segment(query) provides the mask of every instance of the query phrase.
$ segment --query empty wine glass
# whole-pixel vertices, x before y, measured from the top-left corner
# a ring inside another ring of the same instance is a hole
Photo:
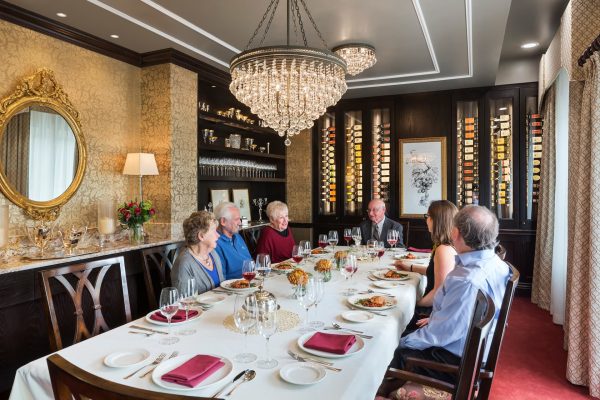
[[[185,316],[186,322],[189,318],[189,311],[192,307],[196,300],[197,292],[196,282],[194,278],[190,278],[183,281],[179,289],[181,298],[180,299],[180,306],[185,312]],[[196,330],[188,327],[187,329],[182,329],[177,332],[178,335],[190,335],[196,333]]]
[[[311,242],[307,240],[303,240],[299,242],[299,245],[303,252],[304,258],[306,260],[310,257],[311,253]]]
[[[171,335],[171,319],[177,312],[179,308],[179,292],[177,288],[173,287],[166,287],[162,289],[160,296],[160,311],[163,316],[167,318],[168,324],[168,336],[160,340],[159,343],[163,345],[170,345],[178,342],[179,338]]]
[[[263,286],[266,279],[271,270],[271,260],[269,254],[263,253],[259,253],[256,258],[256,269],[258,274],[262,279],[261,286]]]
[[[303,326],[300,330],[301,333],[305,333],[310,332],[314,330],[310,325],[309,320],[309,310],[315,302],[316,298],[314,278],[310,278],[304,286],[298,290],[297,299],[299,303],[306,311],[306,315],[305,320]]]
[[[337,245],[338,241],[338,234],[337,230],[332,230],[328,232],[328,235],[327,240],[329,245],[332,246],[332,251],[335,252],[335,246]]]
[[[234,360],[241,363],[251,363],[257,359],[256,355],[247,351],[247,335],[249,330],[256,324],[257,310],[257,305],[256,298],[252,296],[237,295],[235,300],[234,307],[234,321],[236,326],[244,335],[244,343],[243,352],[236,355]]]
[[[304,252],[302,248],[298,245],[294,245],[292,251],[292,258],[299,266],[304,257]]]
[[[344,231],[344,240],[346,241],[346,245],[349,246],[350,246],[350,241],[352,238],[352,229],[348,228],[345,228]]]
[[[377,247],[378,241],[373,239],[369,239],[366,244],[367,254],[371,260],[372,261],[374,260],[377,255]]]
[[[269,346],[269,341],[271,336],[276,333],[278,325],[277,316],[277,305],[273,309],[259,309],[256,316],[257,320],[257,329],[260,335],[261,335],[266,339],[265,348],[265,358],[258,361],[256,365],[260,368],[269,369],[276,367],[278,365],[278,361],[270,357]]]
[[[352,237],[354,241],[356,246],[358,246],[361,244],[362,238],[361,231],[360,227],[356,227],[352,228]]]
[[[324,328],[324,322],[318,320],[317,311],[317,306],[322,300],[324,296],[324,287],[325,287],[323,278],[319,277],[314,277],[315,293],[315,300],[314,304],[315,312],[315,320],[310,322],[310,326],[316,329]]]
[[[395,248],[397,242],[399,237],[399,232],[396,230],[389,230],[387,236],[387,241],[389,245],[393,248]]]

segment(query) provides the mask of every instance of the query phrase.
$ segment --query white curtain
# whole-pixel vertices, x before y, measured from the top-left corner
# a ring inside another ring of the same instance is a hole
[[[32,110],[30,121],[29,166],[29,198],[38,201],[46,201],[56,198],[66,190],[73,180],[75,165],[76,143],[75,138],[68,123],[60,115]]]

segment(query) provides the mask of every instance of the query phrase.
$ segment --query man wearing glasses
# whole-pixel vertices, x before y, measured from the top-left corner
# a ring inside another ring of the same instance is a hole
[[[391,247],[387,240],[389,231],[394,230],[398,232],[398,234],[396,246],[403,246],[403,229],[400,223],[386,217],[386,207],[384,201],[380,199],[373,199],[369,202],[367,211],[368,215],[368,220],[363,221],[360,225],[362,244],[366,244],[367,241],[372,239],[383,242],[386,248]]]

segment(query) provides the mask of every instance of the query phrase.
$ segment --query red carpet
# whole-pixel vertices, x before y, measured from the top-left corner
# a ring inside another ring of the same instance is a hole
[[[593,399],[588,393],[587,388],[570,384],[565,377],[567,352],[563,350],[563,333],[562,326],[553,324],[550,314],[530,302],[529,298],[523,297],[515,297],[509,319],[509,323],[503,344],[498,365],[492,387],[490,400],[516,399],[520,400],[587,399]]]

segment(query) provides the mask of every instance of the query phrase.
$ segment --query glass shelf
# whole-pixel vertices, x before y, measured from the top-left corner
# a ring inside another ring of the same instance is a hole
[[[391,190],[390,181],[390,154],[391,148],[390,109],[385,108],[383,109],[373,109],[371,114],[372,118],[371,122],[372,130],[372,188],[372,197],[382,199],[384,202],[389,203]]]
[[[456,124],[457,145],[456,149],[457,161],[457,206],[460,207],[470,204],[479,204],[479,159],[478,155],[479,147],[479,134],[478,105],[478,101],[457,101],[457,107]]]
[[[499,219],[512,219],[514,210],[514,197],[513,184],[514,180],[513,133],[513,103],[512,98],[498,98],[489,100],[490,120],[490,168],[490,203],[491,209],[495,212]]]

